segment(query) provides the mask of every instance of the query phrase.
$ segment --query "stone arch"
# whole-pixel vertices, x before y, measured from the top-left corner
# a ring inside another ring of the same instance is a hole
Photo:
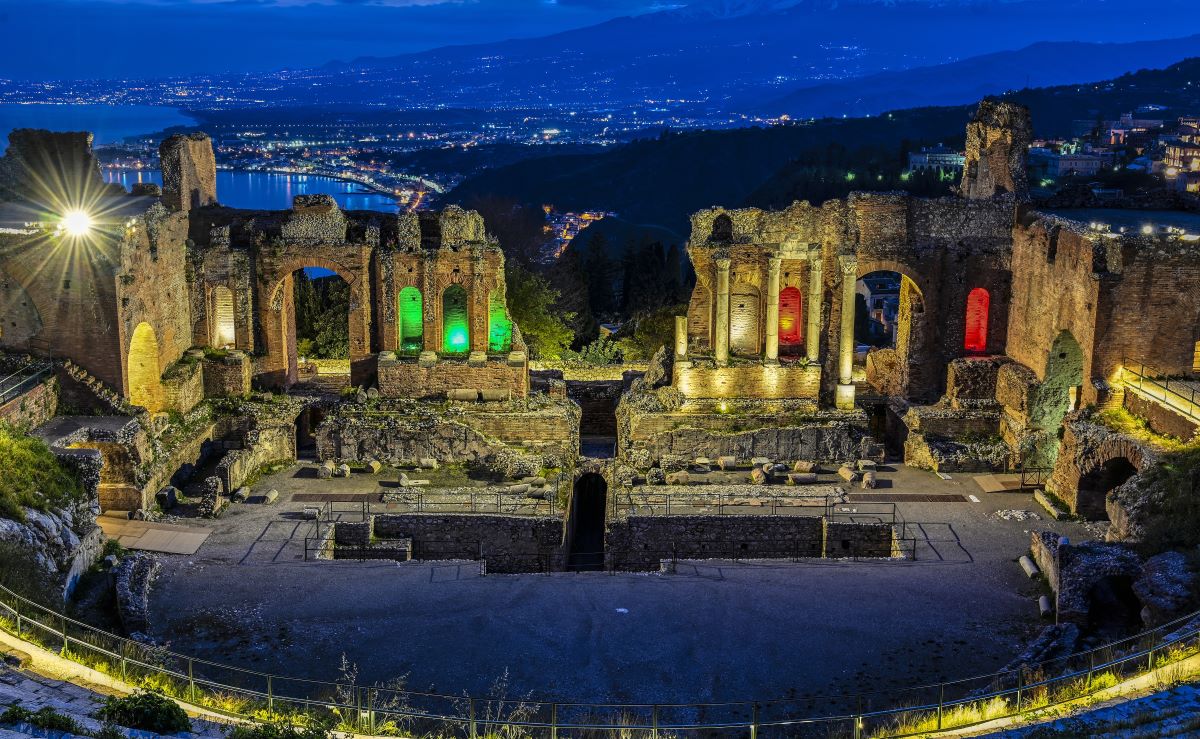
[[[159,347],[155,331],[148,323],[142,322],[137,325],[131,338],[126,362],[127,398],[132,405],[143,407],[151,413],[157,413],[163,410],[164,404],[163,391],[161,383],[161,368],[159,362]]]
[[[1125,456],[1116,456],[1094,465],[1090,471],[1080,476],[1076,497],[1075,513],[1091,520],[1107,520],[1106,498],[1109,492],[1125,483],[1138,473],[1138,468]]]
[[[398,348],[403,353],[418,353],[424,349],[424,316],[423,297],[419,288],[410,285],[400,289],[398,296]]]
[[[804,335],[803,299],[801,291],[795,285],[784,288],[780,293],[779,304],[779,341],[781,348],[794,348],[802,344]]]
[[[964,348],[967,353],[981,354],[987,351],[988,326],[990,307],[990,295],[987,290],[981,287],[976,287],[970,291],[967,297],[965,313],[966,321],[964,340]]]
[[[454,283],[446,287],[442,294],[442,352],[450,354],[464,354],[470,352],[471,344],[470,306],[468,292],[460,283]]]
[[[603,568],[604,560],[608,483],[599,472],[585,472],[574,482],[567,529],[569,546],[568,570],[597,570]]]
[[[858,262],[857,273],[859,283],[877,273],[890,273],[898,276],[898,292],[894,299],[894,329],[890,330],[888,340],[876,349],[869,351],[866,370],[868,382],[882,394],[915,398],[935,396],[940,377],[944,375],[944,363],[933,362],[933,335],[936,331],[936,325],[926,313],[926,301],[931,299],[928,285],[922,275],[907,264],[892,260],[867,260]],[[856,342],[862,335],[856,330]]]
[[[217,347],[233,347],[236,342],[236,335],[234,311],[234,299],[232,291],[227,286],[219,285],[212,289],[210,299],[210,345]]]
[[[730,289],[730,352],[750,356],[760,353],[761,315],[761,298],[758,288],[750,284],[739,282]]]

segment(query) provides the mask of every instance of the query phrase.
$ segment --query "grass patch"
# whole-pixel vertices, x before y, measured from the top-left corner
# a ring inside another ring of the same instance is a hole
[[[1134,415],[1121,406],[1097,412],[1092,415],[1092,420],[1112,430],[1129,436],[1168,451],[1180,451],[1188,449],[1190,445],[1175,437],[1157,433],[1151,429],[1145,420]]]
[[[82,499],[83,492],[74,474],[62,465],[42,440],[20,432],[10,426],[4,425],[0,427],[0,470],[5,471],[0,477],[0,516],[22,522],[25,518],[24,507],[45,511],[51,508],[63,508]]]

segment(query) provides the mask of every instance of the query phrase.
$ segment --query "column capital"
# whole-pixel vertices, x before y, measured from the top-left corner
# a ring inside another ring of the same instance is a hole
[[[821,254],[822,248],[819,243],[813,243],[808,245],[807,250],[807,257],[810,262],[818,266],[821,264]]]
[[[782,260],[782,258],[778,256],[770,256],[768,259],[768,269],[772,274],[776,274],[780,271]]]
[[[857,270],[857,256],[853,254],[840,254],[838,258],[841,271],[844,276],[851,276],[856,274]]]
[[[728,271],[731,266],[731,259],[728,257],[718,257],[713,260],[718,269],[724,271]]]

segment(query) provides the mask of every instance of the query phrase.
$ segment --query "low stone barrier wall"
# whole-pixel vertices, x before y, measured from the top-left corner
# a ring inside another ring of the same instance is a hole
[[[546,568],[554,570],[562,569],[562,520],[555,517],[539,517],[475,514],[386,514],[374,516],[374,536],[380,539],[412,538],[412,559],[425,560],[464,559],[479,560],[481,553],[488,572],[498,573],[536,572]]]
[[[1151,429],[1157,433],[1175,437],[1185,441],[1191,440],[1200,429],[1200,422],[1190,418],[1184,414],[1143,395],[1135,388],[1127,388],[1124,398],[1124,408],[1133,414],[1145,420]]]
[[[896,552],[892,525],[829,521],[821,517],[753,515],[687,516],[632,516],[609,524],[606,533],[606,558],[608,566],[620,570],[656,570],[663,559],[756,559],[890,557]]]

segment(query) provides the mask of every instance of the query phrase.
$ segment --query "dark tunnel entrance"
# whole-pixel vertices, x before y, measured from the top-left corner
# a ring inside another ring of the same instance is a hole
[[[575,483],[571,502],[569,532],[570,547],[567,568],[572,571],[592,571],[604,569],[604,547],[607,499],[607,483],[600,474],[588,473],[581,476]]]

